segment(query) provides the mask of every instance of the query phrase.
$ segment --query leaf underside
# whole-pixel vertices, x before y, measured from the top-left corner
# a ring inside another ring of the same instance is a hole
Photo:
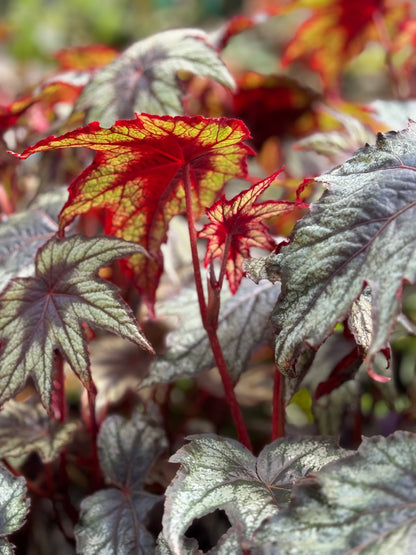
[[[276,362],[280,371],[292,376],[296,375],[295,363],[298,358],[317,348],[332,331],[337,322],[342,321],[350,314],[354,303],[367,285],[366,295],[371,294],[371,327],[368,321],[368,308],[362,312],[364,297],[355,308],[351,323],[357,341],[365,349],[367,369],[371,372],[375,354],[385,347],[400,311],[400,298],[403,284],[416,282],[416,230],[414,223],[416,216],[416,125],[412,122],[407,130],[378,135],[376,146],[366,146],[341,166],[317,179],[327,185],[328,189],[316,203],[312,204],[310,212],[296,225],[288,246],[282,248],[281,253],[273,257],[273,263],[282,279],[282,292],[272,318],[278,333],[276,344]]]
[[[249,451],[236,441],[209,434],[189,437],[191,442],[179,450],[169,461],[180,462],[181,466],[166,492],[165,513],[163,519],[163,538],[173,553],[182,553],[185,532],[195,518],[199,518],[219,508],[225,510],[232,527],[228,533],[237,532],[241,541],[250,542],[254,532],[266,518],[276,515],[288,503],[294,482],[311,472],[319,470],[323,465],[341,456],[345,456],[346,452],[337,448],[333,439],[306,439],[300,440],[290,439],[278,440],[265,447],[256,459]]]
[[[109,264],[116,259],[124,257],[141,250],[138,246],[118,239],[106,237],[88,238],[78,235],[63,239],[54,237],[38,251],[35,262],[36,272],[34,277],[12,279],[0,298],[0,334],[2,342],[0,354],[0,404],[7,400],[23,387],[29,374],[33,378],[46,408],[50,407],[53,382],[55,350],[59,350],[86,387],[91,387],[86,336],[82,324],[86,323],[94,327],[100,327],[128,339],[140,347],[149,350],[150,346],[139,330],[137,322],[130,308],[120,297],[116,287],[98,276],[99,268]]]
[[[387,553],[411,553],[416,541],[416,509],[414,501],[414,493],[416,485],[414,470],[416,462],[416,437],[413,433],[399,431],[386,438],[381,437],[365,438],[357,453],[330,464],[313,476],[302,481],[294,487],[291,501],[287,509],[263,525],[256,536],[256,555],[265,554],[301,554],[367,553],[383,555]]]

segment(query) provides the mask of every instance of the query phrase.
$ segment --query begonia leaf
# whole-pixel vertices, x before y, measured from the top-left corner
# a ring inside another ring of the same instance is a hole
[[[199,117],[175,117],[140,114],[134,120],[118,121],[111,129],[103,129],[96,122],[57,138],[51,137],[24,151],[20,157],[26,158],[32,153],[51,149],[82,146],[98,151],[94,161],[71,185],[69,198],[60,216],[61,230],[77,216],[94,208],[104,208],[108,214],[106,232],[138,243],[144,247],[150,255],[138,254],[129,259],[127,267],[134,273],[136,287],[152,304],[163,266],[161,245],[166,239],[169,222],[173,216],[185,212],[185,179],[190,179],[194,215],[198,218],[203,215],[204,209],[210,206],[229,178],[246,176],[246,156],[253,151],[242,142],[248,138],[248,132],[242,121],[225,119],[210,119]]]
[[[103,45],[87,45],[68,48],[60,50],[54,54],[54,58],[59,62],[61,71],[76,70],[85,71],[94,69],[105,66],[114,60],[119,54],[119,52],[113,48]]]
[[[220,50],[224,49],[233,37],[255,26],[265,22],[279,11],[277,8],[270,7],[252,15],[238,15],[231,18],[217,31],[211,34],[211,39]]]
[[[23,277],[33,275],[34,271],[34,261],[37,250],[58,232],[58,215],[64,204],[67,197],[66,187],[60,190],[52,191],[38,197],[35,202],[28,210],[8,216],[2,216],[0,223],[0,290],[6,286],[10,279],[17,277]]]
[[[386,438],[382,437],[364,438],[358,452],[327,465],[316,474],[301,481],[293,488],[292,498],[288,508],[262,526],[256,536],[257,549],[252,550],[256,554],[303,554],[314,555],[344,553],[368,553],[381,555],[387,553],[408,553],[413,550],[416,539],[416,509],[414,501],[414,492],[416,485],[414,470],[416,459],[416,435],[411,433],[399,431]]]
[[[11,400],[5,404],[0,413],[0,458],[19,457],[29,454],[35,450],[44,462],[49,462],[54,459],[71,439],[77,427],[77,423],[69,421],[62,423],[51,419],[41,404],[28,401],[24,403]]]
[[[226,362],[233,380],[237,380],[240,375],[245,369],[249,359],[254,350],[267,340],[270,334],[269,321],[271,312],[280,290],[280,286],[265,282],[257,286],[248,280],[244,280],[234,297],[224,287],[221,294],[221,307],[218,323],[218,335]],[[168,348],[164,355],[157,358],[150,369],[149,376],[142,382],[143,386],[172,381],[184,376],[193,377],[204,370],[214,367],[215,361],[206,332],[202,325],[198,307],[198,301],[196,291],[192,289],[181,293],[169,302],[165,301],[157,312],[162,318],[172,316],[179,319],[179,327],[167,336]]]
[[[237,82],[237,89],[233,95],[232,107],[229,111],[233,116],[244,121],[253,137],[253,142],[256,149],[260,149],[266,140],[270,137],[300,136],[315,130],[317,123],[317,102],[320,96],[311,89],[306,87],[294,79],[280,75],[264,75],[251,71],[242,75]],[[305,118],[308,115],[312,116],[311,122],[305,122]]]
[[[278,333],[276,344],[276,362],[279,369],[289,375],[296,375],[295,363],[299,356],[306,357],[326,339],[337,323],[345,320],[353,304],[367,284],[371,293],[372,321],[371,339],[367,339],[365,363],[372,376],[372,363],[376,353],[385,348],[400,310],[400,297],[404,282],[416,282],[416,260],[414,248],[416,237],[413,222],[416,215],[416,125],[412,123],[406,131],[378,134],[376,146],[366,146],[341,166],[317,178],[329,188],[316,203],[312,204],[310,212],[296,225],[288,245],[273,259],[282,277],[282,293],[272,317]]]
[[[116,287],[98,276],[99,269],[115,260],[143,250],[140,246],[118,239],[106,237],[88,238],[78,235],[63,239],[54,237],[38,250],[35,262],[35,277],[14,278],[0,296],[0,337],[2,342],[0,353],[0,404],[22,389],[28,376],[32,377],[39,391],[43,405],[49,408],[52,394],[54,365],[54,351],[58,350],[87,388],[91,387],[86,336],[82,324],[100,327],[126,338],[142,348],[152,349],[140,331],[136,320],[130,308],[120,297]]]
[[[177,75],[180,70],[211,78],[230,88],[234,88],[234,80],[226,67],[209,41],[208,35],[204,31],[193,29],[174,29],[158,33],[133,44],[112,62],[97,72],[83,91],[76,108],[83,111],[87,109],[89,122],[97,120],[104,126],[111,126],[116,120],[133,118],[135,112],[144,112],[161,115],[165,114],[176,115],[183,113],[182,98],[184,92]]]
[[[348,61],[361,52],[367,43],[372,40],[380,40],[379,33],[375,23],[377,18],[382,20],[391,37],[395,36],[402,21],[408,19],[410,3],[406,0],[399,0],[393,3],[386,0],[367,0],[364,4],[359,0],[290,0],[285,4],[284,11],[306,8],[312,11],[310,17],[297,29],[293,39],[289,42],[282,60],[283,65],[287,65],[298,59],[307,61],[312,70],[319,72],[326,87],[332,88],[337,82]]]
[[[324,465],[345,455],[346,451],[337,448],[334,439],[284,439],[277,440],[264,448],[256,459],[247,449],[236,441],[211,434],[189,437],[191,442],[180,449],[169,461],[181,463],[180,469],[166,491],[165,511],[163,519],[163,538],[173,553],[182,553],[184,535],[194,519],[199,518],[219,508],[224,510],[232,526],[246,543],[251,541],[253,534],[265,519],[275,515],[288,504],[294,483],[302,477],[318,470]]]
[[[7,106],[0,106],[0,131],[4,132],[18,121],[20,117],[24,114],[34,105],[39,103],[43,114],[47,121],[52,120],[55,116],[53,109],[56,104],[65,102],[72,105],[78,97],[81,91],[83,85],[75,80],[52,80],[45,83],[28,96],[13,102]],[[46,131],[43,128],[35,131]]]
[[[15,477],[7,470],[2,466],[0,466],[0,490],[1,494],[0,499],[0,547],[2,555],[12,555],[14,552],[14,546],[8,541],[7,536],[18,530],[23,525],[29,509],[30,501],[26,496],[27,492],[25,479],[22,477]]]
[[[147,492],[144,488],[146,478],[151,466],[156,458],[168,445],[163,431],[151,418],[136,411],[130,421],[118,415],[109,416],[103,423],[98,436],[98,454],[101,467],[110,487],[100,490],[82,501],[80,520],[75,529],[78,552],[88,555],[117,555],[121,553],[128,555],[134,555],[138,553],[149,554],[154,553],[154,540],[152,534],[147,530],[145,523],[148,512],[161,500],[160,496]]]
[[[308,205],[299,201],[271,201],[256,203],[261,194],[274,182],[280,172],[277,172],[271,176],[261,181],[228,200],[223,196],[206,211],[209,221],[199,233],[199,237],[208,239],[207,249],[204,263],[207,267],[213,258],[223,259],[225,254],[227,260],[225,273],[229,282],[231,292],[235,295],[244,274],[243,260],[249,258],[251,246],[271,250],[276,247],[276,243],[268,232],[263,220],[290,212],[299,208],[306,208]]]

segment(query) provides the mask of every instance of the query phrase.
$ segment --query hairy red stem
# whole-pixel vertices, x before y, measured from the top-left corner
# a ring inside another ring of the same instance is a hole
[[[92,454],[93,472],[92,487],[94,491],[98,489],[100,483],[101,475],[101,469],[98,456],[98,448],[97,444],[98,430],[98,426],[96,418],[96,404],[95,406],[96,394],[95,389],[87,389],[90,418],[90,429],[92,445]]]
[[[216,331],[217,325],[217,318],[215,322],[209,313],[208,314],[206,301],[203,290],[197,246],[197,236],[195,226],[195,221],[192,204],[191,185],[191,177],[189,171],[189,167],[185,168],[185,193],[187,216],[195,281],[200,309],[202,322],[208,336],[216,364],[220,373],[226,397],[237,431],[240,442],[252,451],[251,444],[241,411],[236,398],[233,385],[222,350]],[[214,294],[219,295],[218,289]]]
[[[284,430],[285,422],[284,391],[283,386],[284,380],[282,375],[276,366],[274,377],[273,399],[272,420],[272,440],[284,437],[285,433]]]

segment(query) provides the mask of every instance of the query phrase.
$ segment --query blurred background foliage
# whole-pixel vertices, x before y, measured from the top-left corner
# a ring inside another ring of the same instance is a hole
[[[207,28],[214,25],[238,11],[242,8],[242,0],[50,0],[2,0],[0,10],[3,30],[3,34],[7,34],[7,51],[19,60],[30,60],[34,58],[49,59],[53,53],[59,49],[93,43],[100,43],[122,49],[136,40],[168,28],[194,26]]]

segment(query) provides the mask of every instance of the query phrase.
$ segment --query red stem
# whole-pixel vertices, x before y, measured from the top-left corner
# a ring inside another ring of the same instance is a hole
[[[252,451],[251,443],[243,420],[241,411],[235,395],[234,388],[216,331],[217,325],[218,311],[216,311],[216,318],[212,319],[212,314],[208,314],[206,301],[203,290],[197,246],[197,236],[195,226],[195,220],[193,211],[191,189],[191,178],[188,166],[185,170],[185,195],[187,216],[195,281],[203,326],[207,333],[216,364],[220,373],[226,397],[237,431],[240,442]],[[219,296],[219,291],[216,286],[214,293]]]
[[[285,413],[283,389],[284,380],[282,375],[276,366],[274,377],[273,400],[272,423],[272,441],[281,437],[284,437]]]
[[[67,406],[65,392],[64,360],[62,355],[59,351],[55,351],[55,360],[56,376],[54,382],[54,390],[52,396],[52,408],[54,416],[56,420],[62,423],[66,421],[67,417]]]
[[[93,474],[92,486],[94,491],[98,489],[99,487],[101,476],[101,470],[98,455],[97,436],[98,438],[98,426],[96,418],[96,408],[95,406],[96,394],[95,390],[87,389],[90,418],[90,429],[92,444],[92,452]]]

